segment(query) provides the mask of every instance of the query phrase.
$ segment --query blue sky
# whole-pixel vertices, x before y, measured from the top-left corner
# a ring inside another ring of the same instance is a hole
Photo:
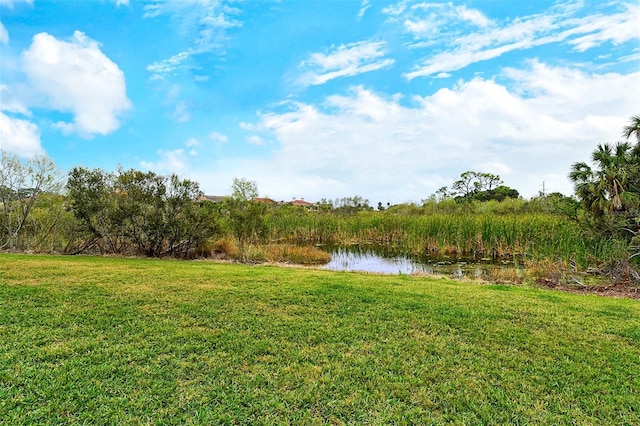
[[[125,0],[0,0],[0,148],[21,156],[48,155],[65,172],[76,165],[113,171],[119,166],[193,178],[207,194],[228,194],[234,176],[255,181],[261,195],[284,201],[296,197],[313,201],[360,195],[373,203],[420,201],[468,170],[495,173],[528,199],[544,189],[572,194],[567,175],[573,162],[586,161],[598,143],[619,141],[622,128],[640,109],[640,4],[636,1],[548,1],[472,0],[466,1],[284,0],[280,1],[168,0],[145,1]]]

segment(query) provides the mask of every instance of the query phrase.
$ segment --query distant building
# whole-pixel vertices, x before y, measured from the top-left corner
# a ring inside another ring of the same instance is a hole
[[[254,201],[257,202],[272,205],[273,203],[273,205],[277,204],[276,201],[269,198],[255,198]]]
[[[303,199],[294,199],[289,203],[294,206],[299,206],[307,208],[312,208],[314,205],[314,203],[312,203],[308,202]]]

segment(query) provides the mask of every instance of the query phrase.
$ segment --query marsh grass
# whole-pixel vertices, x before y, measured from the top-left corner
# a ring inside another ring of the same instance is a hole
[[[639,424],[640,303],[633,301],[501,285],[481,285],[422,277],[372,275],[270,267],[166,260],[0,255],[0,423],[13,425],[54,424],[580,424],[608,425]]]
[[[314,243],[338,245],[345,244],[374,244],[399,252],[416,256],[446,255],[503,258],[521,257],[531,261],[547,260],[569,262],[583,270],[597,266],[616,255],[617,251],[616,242],[603,239],[588,238],[577,224],[557,215],[538,213],[503,214],[487,213],[446,214],[442,213],[413,215],[373,212],[363,212],[350,216],[333,214],[289,212],[285,211],[267,217],[267,223],[272,240],[283,242]]]
[[[289,263],[301,265],[319,265],[328,263],[331,259],[331,254],[321,250],[313,246],[300,246],[288,244],[271,244],[264,246],[266,260],[273,263]]]
[[[313,246],[278,243],[260,244],[252,244],[245,247],[244,257],[241,252],[235,239],[231,237],[225,237],[214,241],[209,244],[209,249],[206,257],[220,258],[251,263],[287,263],[299,265],[319,265],[328,263],[331,259],[330,254]]]

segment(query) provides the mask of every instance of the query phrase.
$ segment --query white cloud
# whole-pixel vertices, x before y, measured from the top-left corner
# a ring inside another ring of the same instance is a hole
[[[440,53],[424,61],[423,65],[419,67],[413,72],[405,73],[404,76],[409,80],[419,77],[429,76],[434,74],[439,75],[464,68],[469,65],[474,63],[491,59],[501,56],[503,54],[516,49],[531,47],[528,41],[523,41],[506,45],[491,49],[483,50],[456,51]]]
[[[640,10],[640,4],[633,5],[629,4],[623,12],[609,16],[603,15],[598,15],[579,20],[575,28],[570,32],[577,34],[585,34],[573,39],[569,40],[568,43],[575,46],[575,50],[583,51],[610,41],[615,45],[623,43],[630,40],[640,39]]]
[[[620,61],[623,62],[639,62],[640,64],[640,52],[639,52],[628,55],[619,58]]]
[[[122,5],[127,6],[131,5],[130,4],[129,0],[116,0],[116,6],[118,6],[118,7]]]
[[[120,126],[119,117],[132,106],[126,95],[126,88],[124,75],[117,65],[102,53],[99,44],[77,30],[69,41],[61,41],[46,33],[41,33],[34,36],[32,44],[23,54],[24,70],[36,92],[42,95],[45,106],[57,110],[74,114],[73,127],[76,132],[84,136],[91,136],[95,134],[109,134]]]
[[[69,135],[73,133],[75,129],[74,125],[71,123],[60,121],[53,124],[52,127],[59,130],[65,135]]]
[[[33,4],[33,0],[0,0],[0,6],[4,6],[9,8],[13,8],[14,4],[22,3]]]
[[[407,9],[412,0],[401,0],[400,2],[394,5],[391,5],[386,7],[382,9],[382,13],[385,14],[393,16],[398,16],[404,13]]]
[[[259,146],[264,145],[264,141],[260,136],[256,135],[251,135],[246,138],[247,143],[251,145],[257,145]]]
[[[308,59],[301,64],[302,69],[312,69],[303,73],[297,81],[304,86],[313,85],[319,85],[336,78],[356,75],[389,67],[394,63],[394,59],[384,59],[386,42],[376,42],[365,41],[339,46],[329,53],[312,53]]]
[[[476,9],[470,9],[465,6],[455,6],[455,12],[457,13],[461,20],[469,22],[479,27],[486,27],[492,24],[492,21],[486,17],[483,13]]]
[[[9,35],[7,30],[5,26],[0,21],[0,44],[4,44],[5,45],[9,43]]]
[[[371,7],[371,3],[370,0],[362,0],[361,3],[359,11],[357,16],[359,19],[363,17],[367,10]]]
[[[637,84],[640,72],[623,76],[614,73],[602,74],[589,74],[567,67],[551,67],[534,59],[526,69],[505,68],[505,76],[520,83],[514,92],[526,99],[536,110],[543,111],[552,116],[564,119],[565,116],[574,116],[573,108],[579,109],[586,116],[603,117],[614,115],[618,112],[628,111],[628,116],[635,114],[634,109],[638,108],[636,100],[635,106],[631,98],[640,96],[640,84]],[[545,130],[541,128],[538,133]]]
[[[178,36],[188,39],[191,44],[188,49],[169,58],[155,62],[146,68],[154,74],[151,78],[162,78],[163,74],[172,73],[184,67],[183,63],[193,56],[218,50],[222,51],[230,29],[242,26],[242,22],[234,17],[241,12],[236,8],[229,6],[230,2],[222,0],[201,0],[195,1],[173,0],[154,0],[154,2],[144,6],[144,18],[155,18],[165,14],[173,17],[172,21],[177,28]]]
[[[169,151],[158,150],[157,154],[160,158],[155,162],[141,161],[140,166],[146,169],[154,171],[163,174],[184,172],[187,167],[188,161],[184,149],[180,148],[175,150]]]
[[[188,153],[190,157],[191,156],[194,157],[198,155],[198,151],[194,148],[200,146],[200,141],[195,138],[189,138],[185,143],[185,147],[189,149]]]
[[[0,149],[25,157],[30,157],[40,154],[44,154],[41,144],[40,137],[40,133],[38,127],[33,123],[26,120],[10,117],[0,111]]]
[[[449,185],[464,171],[473,170],[499,173],[507,185],[517,188],[525,198],[537,194],[544,180],[548,191],[574,192],[567,175],[573,162],[588,160],[596,144],[618,140],[621,129],[637,110],[637,93],[628,89],[640,87],[640,73],[593,75],[574,69],[553,67],[533,61],[524,69],[507,69],[503,76],[510,82],[508,86],[489,79],[476,78],[439,91],[429,96],[416,96],[410,103],[397,96],[385,96],[357,86],[349,94],[329,96],[323,105],[294,103],[289,111],[263,113],[261,121],[281,147],[272,158],[234,164],[234,169],[222,167],[226,173],[246,172],[259,183],[262,192],[277,198],[296,193],[312,199],[359,194],[375,202],[389,199],[394,202],[417,201],[436,191],[440,186]]]
[[[157,75],[171,73],[175,71],[184,67],[182,63],[187,60],[191,55],[187,52],[181,52],[171,57],[160,61],[155,62],[147,67],[147,71],[151,72]]]
[[[216,142],[220,144],[224,144],[228,142],[228,138],[226,135],[216,132],[212,132],[209,136],[209,138]]]
[[[190,122],[192,118],[192,110],[193,106],[191,101],[182,99],[183,98],[182,91],[182,84],[165,84],[164,82],[157,87],[165,89],[166,90],[166,94],[160,105],[166,108],[166,115],[176,123],[180,124]]]
[[[191,113],[190,113],[188,104],[184,101],[179,101],[176,105],[174,109],[171,114],[171,118],[178,123],[184,123],[190,121],[191,117]]]
[[[141,167],[160,173],[165,174],[175,173],[179,174],[187,172],[192,169],[192,162],[194,158],[198,156],[197,147],[201,146],[201,142],[192,136],[184,142],[184,148],[180,148],[168,151],[162,150],[158,150],[156,153],[159,158],[155,161],[146,161],[144,160],[140,162]]]
[[[26,106],[16,97],[8,86],[0,84],[0,111],[5,111],[9,112],[23,115],[28,116],[32,115]]]
[[[471,9],[464,6],[455,6],[451,3],[419,3],[408,8],[408,12],[404,17],[404,28],[417,39],[432,38],[436,39],[442,36],[449,36],[457,33],[457,29],[452,32],[449,28],[455,27],[458,28],[466,24],[471,24],[475,27],[479,27],[483,28],[491,25],[493,22],[477,9]]]
[[[452,72],[466,67],[474,63],[498,57],[508,52],[555,43],[566,43],[574,46],[574,50],[581,51],[610,42],[614,44],[640,39],[640,6],[631,4],[615,5],[617,11],[606,13],[598,13],[580,3],[560,3],[545,12],[501,21],[491,20],[477,10],[448,3],[420,3],[409,8],[407,1],[402,1],[398,7],[385,9],[391,22],[402,22],[405,30],[413,39],[411,46],[415,49],[429,48],[428,54],[416,65],[414,70],[405,74],[406,79],[436,75],[443,72]]]
[[[263,125],[254,123],[243,122],[239,122],[239,127],[244,130],[252,132],[259,132],[265,130]]]

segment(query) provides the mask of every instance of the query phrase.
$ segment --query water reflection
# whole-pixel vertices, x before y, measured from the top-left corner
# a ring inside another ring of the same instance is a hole
[[[350,246],[330,249],[332,260],[322,268],[335,271],[354,271],[387,274],[415,274],[444,275],[459,278],[464,276],[476,278],[480,278],[490,270],[504,266],[491,261],[454,259],[427,259],[421,260],[402,255],[393,255],[370,248],[362,248],[358,246]]]
[[[409,258],[398,256],[389,258],[385,258],[375,253],[350,250],[343,248],[332,250],[332,259],[328,264],[324,265],[324,269],[339,271],[356,271],[377,273],[392,274],[433,273],[429,269],[428,265],[420,264]]]

